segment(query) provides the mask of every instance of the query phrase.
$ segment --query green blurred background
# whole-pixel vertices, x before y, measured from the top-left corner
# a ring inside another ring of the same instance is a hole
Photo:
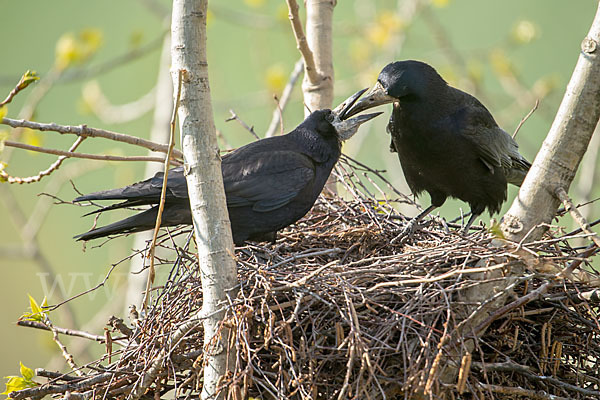
[[[394,59],[419,59],[431,63],[452,84],[479,96],[505,130],[511,133],[539,98],[540,106],[516,137],[523,154],[532,161],[550,126],[578,56],[580,44],[590,26],[598,2],[591,0],[566,1],[552,0],[422,0],[339,0],[334,13],[334,46],[335,90],[337,102],[374,82],[380,68]],[[50,2],[20,2],[0,0],[0,26],[3,54],[0,70],[0,98],[8,93],[27,69],[37,70],[43,81],[60,69],[62,74],[38,105],[32,118],[37,121],[73,125],[84,124],[148,138],[153,111],[145,112],[140,118],[119,124],[106,122],[91,111],[94,100],[89,100],[98,88],[113,105],[130,103],[147,94],[156,85],[163,34],[168,30],[169,2],[160,0],[116,1],[57,0]],[[51,176],[34,185],[0,185],[0,266],[2,273],[0,296],[0,333],[2,340],[0,376],[17,375],[19,361],[32,368],[49,365],[62,369],[64,365],[49,333],[15,326],[15,320],[29,308],[27,293],[40,301],[47,294],[51,305],[57,301],[52,288],[69,297],[100,283],[112,264],[130,255],[132,237],[115,240],[100,248],[83,248],[71,237],[90,228],[92,218],[81,218],[83,210],[71,205],[51,205],[46,212],[38,194],[46,192],[70,201],[76,194],[68,180]],[[273,94],[279,95],[299,57],[287,18],[287,9],[284,0],[234,0],[211,2],[208,29],[209,72],[216,126],[229,146],[237,147],[254,139],[238,122],[226,122],[231,108],[262,137],[268,126],[275,106]],[[122,298],[128,265],[121,265],[102,288],[70,303],[77,321],[73,321],[59,311],[50,314],[55,324],[66,328],[83,328],[100,335],[108,314],[122,315]],[[59,170],[72,174],[74,184],[83,193],[132,183],[145,177],[143,163],[105,163],[94,161],[67,160]],[[408,194],[396,156],[388,151],[389,139],[385,132],[386,116],[368,125],[344,147],[344,152],[377,169],[384,169],[396,187]],[[56,157],[19,150],[5,150],[0,159],[8,163],[6,171],[13,176],[31,176],[48,167]],[[25,131],[18,141],[67,150],[75,138],[50,132],[44,133]],[[78,151],[129,155],[146,154],[144,150],[103,140],[87,139]],[[590,188],[597,168],[594,160],[588,162],[586,176],[574,183],[571,193],[577,202],[599,195],[597,187]],[[286,132],[296,126],[303,118],[301,90],[298,84],[283,115]],[[42,223],[35,241],[22,242],[23,220],[38,212]],[[63,338],[79,362],[90,361],[97,350],[83,350],[79,339]],[[29,88],[8,106],[8,117],[16,119],[33,88]],[[448,201],[439,214],[449,218],[459,215],[460,201]],[[584,209],[588,216],[597,215],[592,205]],[[56,280],[46,280],[49,269],[56,273]],[[401,211],[414,215],[418,211],[410,207]],[[103,216],[102,223],[119,216]],[[429,205],[427,195],[420,202]],[[123,56],[130,61],[118,62]]]

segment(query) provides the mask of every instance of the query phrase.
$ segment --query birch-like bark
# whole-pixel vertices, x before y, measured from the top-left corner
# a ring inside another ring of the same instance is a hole
[[[545,231],[544,224],[550,223],[556,212],[560,203],[555,193],[559,187],[567,191],[573,179],[600,117],[600,62],[598,55],[600,44],[600,4],[588,35],[582,43],[580,56],[553,124],[517,196],[503,220],[501,227],[506,239],[528,242],[538,240]],[[523,265],[514,265],[508,274],[503,276],[500,270],[492,273],[469,276],[474,280],[498,280],[489,282],[484,282],[460,293],[458,298],[459,302],[468,306],[458,306],[455,311],[459,321],[465,321],[453,337],[475,335],[479,338],[485,331],[485,327],[475,331],[484,321],[488,321],[491,314],[505,304],[510,289],[525,270]],[[447,350],[447,361],[442,369],[440,379],[447,384],[455,383],[461,357],[464,351],[473,352],[474,342],[470,340],[465,343],[466,348],[452,347]],[[478,304],[485,305],[475,312]]]
[[[172,76],[175,87],[179,70],[185,70],[178,113],[182,145],[186,166],[186,176],[202,281],[203,299],[202,314],[208,316],[204,322],[204,339],[205,345],[202,399],[213,399],[222,398],[224,394],[217,395],[218,381],[233,364],[228,362],[228,328],[218,329],[225,311],[215,312],[227,303],[227,295],[236,295],[230,291],[237,285],[236,266],[233,259],[234,249],[224,192],[219,151],[217,143],[210,94],[206,48],[206,21],[208,0],[174,0],[172,15]]]
[[[517,196],[503,220],[501,227],[506,238],[515,241],[521,241],[527,236],[526,241],[538,240],[546,229],[540,224],[549,224],[555,215],[560,202],[554,193],[558,186],[568,190],[590,141],[600,116],[600,60],[598,54],[600,50],[600,4],[588,35],[582,42],[580,56],[553,124]]]
[[[334,8],[337,2],[336,0],[306,0],[305,4],[307,12],[306,29],[306,37],[309,47],[312,52],[318,77],[316,80],[311,80],[309,74],[305,73],[302,87],[304,100],[307,107],[312,111],[325,108],[332,108],[334,93],[333,89],[334,83],[334,78],[332,48],[332,21]],[[305,108],[305,117],[311,113]]]

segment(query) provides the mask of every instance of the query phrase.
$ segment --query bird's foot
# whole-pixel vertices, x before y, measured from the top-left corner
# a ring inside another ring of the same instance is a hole
[[[470,229],[475,220],[481,213],[477,213],[471,212],[471,215],[467,223],[461,230],[459,234],[464,237],[464,236],[468,236],[469,232]]]
[[[391,244],[397,243],[404,244],[414,233],[416,229],[418,221],[414,220],[416,219],[411,219],[397,236],[391,240]]]

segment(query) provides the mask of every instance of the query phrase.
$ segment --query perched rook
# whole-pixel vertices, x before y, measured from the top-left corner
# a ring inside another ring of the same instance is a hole
[[[261,241],[265,240],[274,241],[277,231],[297,221],[311,209],[341,154],[341,143],[355,134],[361,124],[382,113],[369,114],[342,121],[340,117],[366,90],[362,90],[349,98],[334,111],[326,109],[313,112],[296,129],[285,135],[262,139],[244,146],[224,156],[222,160],[222,171],[227,204],[233,237],[235,245],[241,245],[247,240]],[[79,240],[89,240],[115,234],[136,232],[154,229],[164,174],[158,172],[153,178],[122,188],[98,192],[75,198],[75,202],[94,200],[125,200],[92,212],[94,213],[126,207],[150,205],[149,209],[125,219],[103,227],[96,228],[75,237]],[[169,171],[167,185],[165,205],[162,217],[162,226],[171,226],[192,223],[186,180],[182,166]]]
[[[424,191],[428,192],[431,198],[431,205],[411,221],[402,235],[410,234],[420,219],[444,203],[447,197],[453,197],[467,202],[471,208],[471,216],[464,229],[465,233],[476,218],[486,209],[492,214],[498,212],[506,199],[507,183],[520,186],[530,166],[529,162],[520,155],[517,144],[508,133],[501,129],[485,106],[471,95],[448,85],[432,67],[425,63],[411,60],[390,63],[382,70],[374,87],[359,101],[345,113],[343,117],[349,117],[369,108],[388,103],[393,103],[393,110],[387,129],[391,136],[391,151],[397,152],[406,181],[412,192],[417,195]]]

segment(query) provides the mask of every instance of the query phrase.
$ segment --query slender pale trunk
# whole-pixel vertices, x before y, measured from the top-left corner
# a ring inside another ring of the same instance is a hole
[[[202,281],[203,299],[202,314],[207,317],[204,321],[204,340],[205,344],[204,367],[203,399],[223,398],[223,394],[216,395],[219,380],[233,364],[228,362],[228,328],[219,329],[225,311],[217,311],[227,305],[227,295],[236,296],[231,290],[237,285],[236,265],[233,259],[234,249],[226,205],[221,169],[221,162],[216,137],[210,94],[206,48],[206,32],[207,0],[174,0],[172,15],[172,73],[175,88],[180,69],[184,71],[180,105],[178,111],[182,148],[184,154],[186,175]]]
[[[304,109],[306,117],[313,111],[326,108],[332,108],[334,93],[334,79],[332,43],[333,19],[333,13],[337,0],[304,0],[307,12],[306,29],[306,37],[308,45],[313,55],[314,63],[318,77],[305,73],[302,86],[304,102],[306,106]],[[332,192],[337,192],[335,178],[331,174],[325,187]],[[305,61],[305,69],[307,64]]]
[[[549,224],[556,213],[560,202],[555,193],[558,188],[563,188],[566,192],[570,186],[600,117],[600,61],[597,56],[600,49],[600,4],[588,35],[582,42],[580,56],[553,124],[517,196],[503,220],[501,227],[505,237],[510,240],[528,242],[538,240],[545,231],[545,224]],[[471,317],[455,335],[460,336],[469,336],[496,310],[505,304],[508,294],[508,287],[516,282],[524,270],[524,265],[516,265],[504,274],[499,270],[492,272],[469,276],[474,280],[498,280],[482,283],[459,294],[458,301],[468,306],[457,306],[455,311],[459,321]],[[465,342],[465,348],[454,347],[447,349],[447,362],[441,372],[441,379],[446,383],[455,383],[460,360],[466,351],[472,352],[474,347],[472,340]],[[488,301],[475,315],[471,315],[478,305]],[[485,331],[485,327],[476,333],[479,338]],[[506,260],[496,260],[500,263]]]
[[[308,45],[313,54],[316,70],[318,77],[311,79],[311,75],[305,74],[302,86],[304,101],[307,107],[312,111],[320,109],[332,107],[334,92],[333,90],[334,78],[332,48],[332,25],[333,13],[336,2],[335,0],[305,0],[307,14],[306,27],[306,37]],[[305,116],[308,116],[309,112],[305,107]]]
[[[559,186],[568,191],[579,165],[588,146],[600,115],[600,61],[598,55],[600,51],[600,4],[588,35],[582,42],[580,56],[553,124],[515,200],[507,213],[501,226],[504,234],[509,240],[520,241],[528,234],[526,241],[538,240],[546,229],[540,224],[549,224],[555,215],[560,202],[554,192]]]

